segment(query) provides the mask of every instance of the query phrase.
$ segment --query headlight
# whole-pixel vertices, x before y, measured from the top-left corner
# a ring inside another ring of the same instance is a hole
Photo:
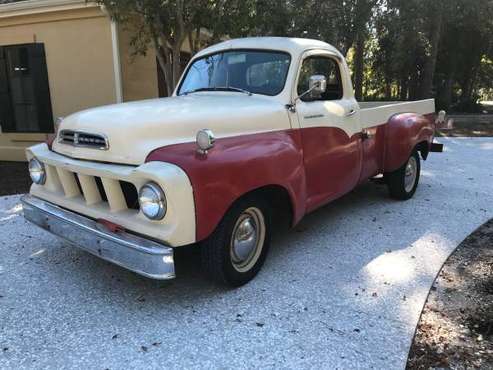
[[[140,208],[143,214],[147,217],[152,220],[158,220],[162,219],[165,215],[167,210],[167,204],[165,195],[163,191],[157,184],[151,182],[146,184],[140,189],[139,194],[139,202]]]
[[[34,158],[29,161],[29,170],[30,176],[32,180],[35,184],[43,185],[45,183],[46,179],[46,174],[44,166],[40,161]]]
[[[215,137],[212,131],[208,129],[203,129],[199,131],[198,132],[196,136],[196,141],[198,148],[199,152],[206,154],[209,149],[211,149],[214,145],[215,141]]]

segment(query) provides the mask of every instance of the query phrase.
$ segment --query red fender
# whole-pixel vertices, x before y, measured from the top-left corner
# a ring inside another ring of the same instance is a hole
[[[145,162],[160,161],[175,164],[186,172],[192,184],[196,209],[197,241],[203,240],[211,234],[227,211],[236,200],[246,193],[265,186],[276,185],[283,187],[288,193],[291,199],[293,214],[293,222],[297,223],[305,214],[306,184],[301,146],[300,130],[287,130],[217,139],[214,146],[206,155],[197,153],[196,142],[172,145],[156,149],[148,155]]]
[[[387,125],[385,143],[384,165],[383,172],[391,172],[396,170],[402,166],[407,161],[415,147],[422,142],[427,142],[430,147],[434,137],[435,129],[433,115],[424,116],[413,113],[404,113],[393,116],[389,121]]]

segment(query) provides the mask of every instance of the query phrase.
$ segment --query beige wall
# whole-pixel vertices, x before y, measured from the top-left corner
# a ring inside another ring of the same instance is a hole
[[[54,117],[66,116],[71,113],[90,107],[114,103],[116,97],[110,21],[98,7],[89,7],[84,9],[65,10],[60,12],[4,18],[0,17],[0,45],[10,45],[37,42],[44,42],[52,103]],[[29,146],[34,142],[44,140],[45,135],[27,134],[11,134],[1,133],[0,138],[0,160],[24,160],[24,147]]]
[[[120,49],[123,92],[123,100],[128,101],[139,100],[158,97],[158,90],[157,69],[156,54],[154,48],[149,48],[145,56],[132,56],[132,52],[130,44],[130,40],[131,36],[130,31],[120,26],[119,31],[119,47]]]

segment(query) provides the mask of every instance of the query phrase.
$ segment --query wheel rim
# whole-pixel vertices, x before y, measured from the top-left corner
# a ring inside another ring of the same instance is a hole
[[[416,159],[413,155],[409,160],[406,166],[405,173],[404,186],[405,184],[405,192],[410,193],[413,189],[414,188],[417,176],[417,163]]]
[[[258,208],[252,207],[244,211],[238,218],[233,229],[230,246],[230,254],[233,267],[240,272],[245,272],[251,269],[257,261],[261,253],[265,238],[265,221],[262,213]]]

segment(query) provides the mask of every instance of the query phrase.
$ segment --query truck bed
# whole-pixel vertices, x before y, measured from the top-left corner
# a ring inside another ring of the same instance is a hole
[[[425,100],[405,102],[398,101],[380,102],[358,102],[361,109],[361,122],[368,127],[384,124],[394,115],[400,113],[415,113],[425,115],[435,113],[435,102],[433,98]]]

